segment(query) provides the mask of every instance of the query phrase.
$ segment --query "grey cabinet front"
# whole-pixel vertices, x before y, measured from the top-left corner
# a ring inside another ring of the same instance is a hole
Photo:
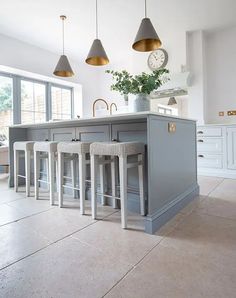
[[[50,138],[50,130],[48,129],[28,129],[27,132],[27,139],[30,141],[42,141],[49,140]]]
[[[77,140],[87,142],[104,141],[110,141],[110,126],[108,125],[98,125],[96,126],[77,127],[76,130],[76,139],[79,139]]]
[[[61,128],[51,129],[51,141],[73,141],[71,140],[75,138],[75,128],[71,127],[67,128]]]
[[[147,144],[147,123],[145,122],[140,122],[136,123],[116,124],[112,125],[112,139],[115,140],[122,142],[126,142],[133,141],[144,142],[142,143]]]

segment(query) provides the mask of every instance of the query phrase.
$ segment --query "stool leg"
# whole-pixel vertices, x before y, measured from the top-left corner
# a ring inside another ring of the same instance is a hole
[[[79,154],[79,179],[80,197],[80,213],[81,215],[85,214],[85,188],[86,170],[86,165],[85,154]]]
[[[59,203],[58,201],[60,209],[62,206],[63,208],[63,191],[64,175],[64,154],[60,152],[58,152],[58,188],[59,196],[58,194]]]
[[[26,189],[26,196],[29,197],[30,195],[30,160],[31,154],[29,150],[25,150],[25,173]]]
[[[56,169],[55,173],[56,177],[56,191],[59,192],[59,182],[58,171],[58,166],[59,168],[57,158],[55,161]]]
[[[76,186],[76,181],[75,177],[76,173],[75,165],[75,161],[73,158],[71,161],[71,171],[72,183],[72,187],[75,188]],[[76,190],[74,189],[72,190],[73,194],[73,197],[76,198]]]
[[[100,164],[99,166],[100,178],[100,193],[102,194],[101,197],[101,205],[104,206],[105,204],[105,199],[103,194],[105,193],[104,177],[104,171],[105,173],[104,164]],[[104,157],[102,157],[102,161],[104,161]]]
[[[111,180],[112,192],[112,196],[115,197],[116,195],[116,182],[115,167],[115,158],[113,155],[111,158]],[[117,204],[117,200],[115,199],[113,199],[113,208],[118,208]]]
[[[44,163],[45,161],[45,169],[46,173],[47,177],[46,175],[47,179],[46,177],[47,181],[47,185],[46,183],[48,192],[50,190],[50,186],[48,182],[49,182],[49,162],[48,158],[45,158]]]
[[[119,162],[120,188],[120,192],[121,210],[121,224],[123,229],[127,228],[127,157],[119,157]]]
[[[97,157],[95,155],[91,155],[90,159],[91,169],[91,200],[92,218],[95,219],[96,219],[97,215],[97,206],[96,189],[96,175],[97,159],[96,161]]]
[[[55,180],[54,173],[54,158],[55,160],[54,152],[49,152],[48,156],[49,162],[49,177],[50,193],[50,204],[53,205],[54,205],[54,183],[55,185],[54,178]]]
[[[139,154],[138,157],[139,166],[138,164],[139,183],[140,201],[140,211],[141,215],[145,215],[145,206],[144,189],[144,181],[143,183],[144,176],[143,178],[144,159],[143,154]]]
[[[39,196],[39,178],[40,162],[39,153],[38,151],[34,151],[34,181],[35,195],[35,199],[37,200]]]
[[[19,164],[19,152],[16,150],[14,150],[14,188],[17,193],[18,189],[18,180]]]

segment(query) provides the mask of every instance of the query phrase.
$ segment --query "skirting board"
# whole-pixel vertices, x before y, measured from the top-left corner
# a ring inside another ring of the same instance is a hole
[[[145,232],[151,234],[155,233],[158,229],[166,223],[172,218],[182,209],[189,203],[197,196],[199,195],[199,185],[196,184],[188,190],[177,197],[168,205],[163,208],[157,212],[151,215],[147,215],[145,219]]]
[[[207,171],[202,170],[198,170],[198,175],[203,176],[208,176],[224,178],[231,179],[236,179],[236,170],[228,171],[220,171],[214,170],[210,169],[212,170],[205,170]]]

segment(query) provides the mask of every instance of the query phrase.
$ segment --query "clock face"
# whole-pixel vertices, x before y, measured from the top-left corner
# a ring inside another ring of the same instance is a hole
[[[167,65],[168,59],[168,53],[163,49],[157,49],[150,54],[148,58],[148,65],[151,70],[157,70],[163,68]]]

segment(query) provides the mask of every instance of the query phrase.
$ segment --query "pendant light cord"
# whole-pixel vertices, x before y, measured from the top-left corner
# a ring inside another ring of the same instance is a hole
[[[62,42],[63,54],[64,56],[64,17],[62,20]]]
[[[98,39],[98,9],[97,0],[96,1],[96,39]]]
[[[146,0],[145,1],[145,18],[147,18],[147,5]]]

